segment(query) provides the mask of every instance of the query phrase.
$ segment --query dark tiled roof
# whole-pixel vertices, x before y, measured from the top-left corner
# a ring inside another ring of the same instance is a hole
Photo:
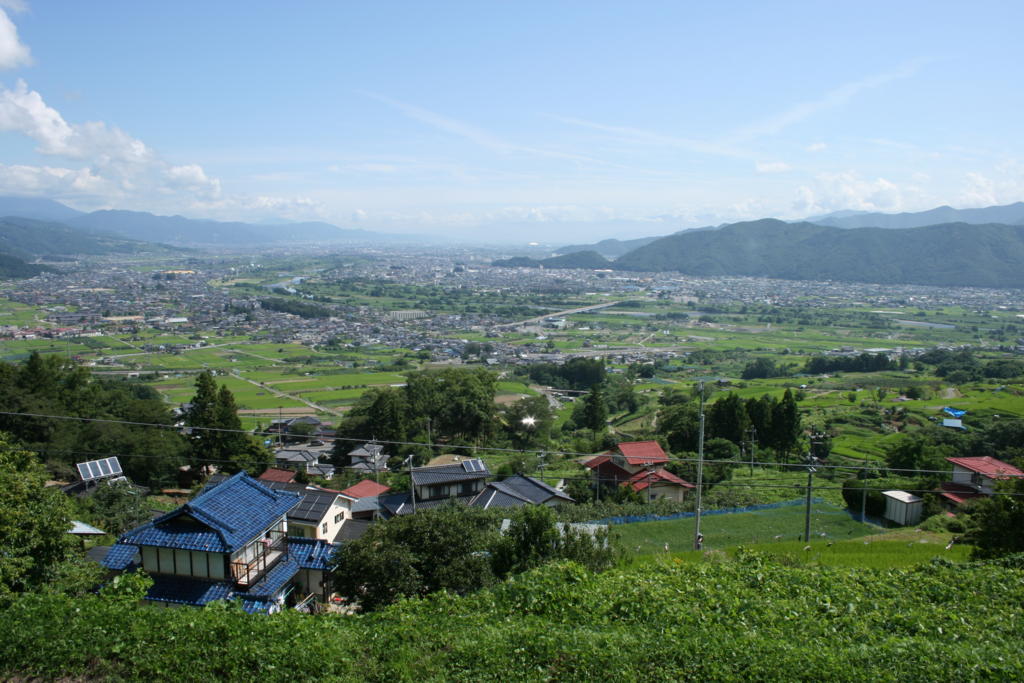
[[[288,514],[289,519],[319,523],[328,512],[339,494],[335,493],[320,491],[307,490],[300,492],[302,499]]]
[[[118,571],[125,570],[138,563],[138,547],[130,544],[118,543],[108,548],[104,557],[100,560],[100,564],[109,569]]]
[[[369,457],[376,456],[382,452],[383,448],[383,444],[369,443],[365,443],[349,452],[349,456],[364,457]]]
[[[332,557],[339,545],[318,539],[294,538],[289,538],[289,554],[301,569],[329,570]],[[347,520],[342,528],[349,524],[352,520]]]
[[[378,497],[370,497],[357,499],[351,506],[351,512],[353,513],[373,511],[377,510],[380,505]]]
[[[209,486],[193,500],[177,509],[122,535],[120,543],[199,550],[213,552],[232,552],[251,540],[298,504],[299,496],[287,491],[274,491],[241,471],[215,486]]]
[[[545,502],[553,497],[572,502],[572,498],[566,494],[536,478],[523,475],[515,475],[496,483],[500,488],[527,498],[530,502],[539,504]]]
[[[387,518],[398,515],[412,514],[414,510],[410,493],[406,492],[384,496],[379,499],[381,504],[381,513]],[[469,504],[477,494],[467,496],[446,498],[423,501],[417,499],[414,511],[422,511],[434,508],[448,503],[453,500],[459,503]]]
[[[417,486],[424,485],[452,483],[484,479],[492,475],[482,460],[474,459],[448,465],[413,469],[412,475],[413,481]]]
[[[347,541],[353,541],[363,536],[373,523],[373,522],[366,520],[347,519],[343,524],[333,540],[337,544]]]
[[[471,505],[485,509],[498,508],[519,507],[531,503],[527,499],[501,490],[492,483],[487,486],[480,494],[473,498]]]

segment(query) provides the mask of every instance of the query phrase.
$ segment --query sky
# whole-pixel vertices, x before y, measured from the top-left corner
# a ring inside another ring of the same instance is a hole
[[[840,210],[917,211],[945,204],[962,208],[1024,201],[1024,68],[1024,2],[997,2],[633,2],[593,0],[268,2],[264,1],[0,0],[0,194],[50,197],[82,210],[117,208],[227,220],[323,220],[348,228],[488,240],[564,242],[667,234],[685,228],[767,217],[794,219]]]

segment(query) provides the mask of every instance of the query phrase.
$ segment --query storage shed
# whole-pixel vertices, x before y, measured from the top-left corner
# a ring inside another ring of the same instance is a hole
[[[923,499],[908,492],[897,490],[883,491],[886,503],[884,518],[902,526],[916,525],[920,520],[922,515]]]

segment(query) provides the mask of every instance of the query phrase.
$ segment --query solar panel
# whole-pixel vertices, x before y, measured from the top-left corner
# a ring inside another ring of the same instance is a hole
[[[483,462],[477,458],[472,460],[468,460],[463,462],[464,468],[467,472],[479,472],[483,471],[484,467]]]
[[[102,459],[80,463],[76,465],[80,477],[83,481],[87,481],[114,476],[121,475],[123,471],[116,456]]]

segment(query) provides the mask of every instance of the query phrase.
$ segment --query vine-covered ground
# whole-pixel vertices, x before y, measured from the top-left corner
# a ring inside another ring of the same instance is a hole
[[[934,680],[1024,680],[1024,560],[954,565],[940,560],[908,569],[879,569],[783,566],[755,553],[738,552],[736,559],[697,563],[674,560],[594,575],[572,564],[552,565],[523,575],[496,588],[465,597],[442,595],[406,602],[367,616],[247,615],[235,608],[161,609],[113,602],[97,597],[76,600],[55,596],[25,596],[2,611],[5,636],[0,641],[0,676],[85,679],[176,680],[546,680]]]

